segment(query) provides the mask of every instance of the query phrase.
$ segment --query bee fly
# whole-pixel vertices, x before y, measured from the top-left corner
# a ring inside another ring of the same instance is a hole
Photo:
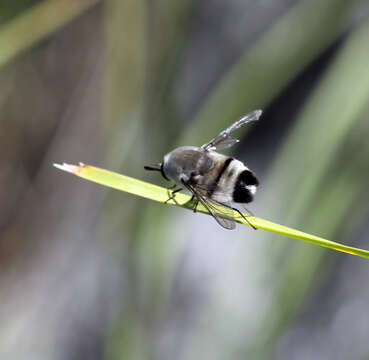
[[[183,188],[174,189],[177,185],[185,187],[192,194],[193,210],[195,211],[199,201],[223,228],[230,229],[235,229],[233,210],[239,213],[252,227],[256,229],[244,216],[239,210],[231,206],[231,202],[243,204],[251,202],[259,183],[254,173],[240,161],[234,158],[215,152],[217,150],[228,148],[240,141],[232,138],[230,134],[238,128],[249,122],[258,120],[262,113],[261,109],[249,113],[221,132],[209,142],[200,147],[190,146],[185,146],[177,148],[165,155],[163,163],[159,163],[157,167],[145,166],[145,170],[159,171],[165,179],[174,181],[174,187],[168,188],[172,190],[172,194],[167,201],[174,199],[175,194]],[[222,205],[224,210],[219,210],[216,205]]]

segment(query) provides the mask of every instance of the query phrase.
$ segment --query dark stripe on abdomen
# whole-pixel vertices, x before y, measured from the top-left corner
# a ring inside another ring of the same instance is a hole
[[[222,176],[228,167],[229,167],[230,163],[235,159],[231,157],[229,158],[227,158],[224,163],[223,166],[219,172],[209,192],[210,197],[215,191]]]
[[[258,186],[259,182],[251,170],[245,170],[241,173],[240,173],[235,183],[235,185],[233,193],[233,201],[237,203],[248,203],[252,201],[253,199],[253,194],[249,191],[250,190],[246,187],[251,185],[254,186]]]

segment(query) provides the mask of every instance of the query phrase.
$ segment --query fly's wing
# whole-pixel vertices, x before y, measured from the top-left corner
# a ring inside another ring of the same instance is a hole
[[[200,147],[206,151],[211,151],[217,149],[217,150],[228,148],[239,142],[239,140],[232,138],[230,134],[235,130],[239,128],[245,124],[249,122],[258,120],[262,113],[261,109],[251,112],[246,115],[237,121],[229,127],[221,132],[214,138],[208,143]]]
[[[206,194],[208,189],[200,184],[192,185],[192,187],[197,193],[197,197],[201,196],[205,202],[207,202],[208,207],[210,207],[214,212],[219,214],[223,219],[234,220],[241,217],[255,230],[258,229],[248,220],[248,216],[243,214],[236,208],[232,206],[231,202],[220,202],[208,197],[202,194]],[[254,216],[251,211],[246,208],[243,204],[241,204],[248,213],[252,216]],[[239,213],[235,216],[235,212]]]
[[[233,230],[236,225],[233,219],[234,218],[233,214],[233,210],[228,208],[224,208],[221,210],[215,206],[214,206],[212,201],[208,198],[203,195],[198,191],[197,191],[195,187],[183,182],[186,188],[195,196],[214,218],[218,223],[220,225],[224,228],[229,230]],[[224,205],[222,204],[215,204],[218,205]]]
[[[231,211],[233,217],[235,218],[234,215],[234,211],[238,212],[239,216],[242,217],[254,230],[258,229],[248,220],[247,215],[246,217],[237,209],[232,207],[231,203],[229,202],[225,203],[221,203],[212,199],[210,199],[208,200],[217,205],[221,205],[224,209],[224,207],[228,209],[228,211]],[[252,216],[254,216],[251,212],[250,210],[243,206],[246,211]]]

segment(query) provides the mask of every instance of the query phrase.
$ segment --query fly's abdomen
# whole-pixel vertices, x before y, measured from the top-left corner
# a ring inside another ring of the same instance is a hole
[[[256,193],[257,187],[259,183],[256,177],[253,172],[248,169],[246,169],[239,174],[236,180],[233,193],[233,201],[237,203],[250,203],[253,199],[253,195]]]
[[[233,200],[233,197],[232,197],[234,185],[237,175],[238,167],[243,164],[234,158],[225,156],[214,152],[212,156],[216,165],[208,177],[211,181],[208,187],[208,197],[209,197],[219,202],[227,203]]]
[[[258,185],[258,181],[253,172],[248,169],[242,162],[231,157],[224,157],[222,154],[222,158],[218,157],[220,154],[214,153],[217,165],[212,172],[211,176],[208,177],[212,179],[212,183],[208,186],[209,191],[208,196],[216,201],[224,203],[232,202],[243,203],[248,203],[252,201]]]

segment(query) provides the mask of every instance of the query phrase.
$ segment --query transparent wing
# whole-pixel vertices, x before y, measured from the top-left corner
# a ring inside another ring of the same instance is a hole
[[[230,134],[235,130],[239,128],[245,124],[249,122],[258,120],[262,113],[262,110],[256,110],[249,113],[237,121],[229,127],[221,132],[214,138],[208,143],[201,146],[201,148],[207,151],[218,149],[218,150],[228,148],[236,144],[239,140],[232,138]]]
[[[232,202],[220,202],[202,195],[203,197],[207,202],[210,207],[216,212],[218,212],[222,216],[228,219],[232,219],[236,221],[237,218],[242,217],[252,228],[256,230],[256,227],[249,221],[248,216],[241,213],[238,209],[233,207],[231,203]],[[195,189],[200,195],[205,193],[206,194],[207,189],[201,185],[197,184],[198,185],[192,186],[196,188]],[[241,204],[246,211],[248,213],[252,216],[255,216],[254,215],[251,211],[246,208],[244,204]],[[235,216],[235,212],[237,212],[239,216]],[[219,209],[219,206],[221,206],[221,209]],[[214,204],[213,206],[210,204]]]
[[[220,205],[224,207],[228,208],[232,215],[231,216],[235,219],[234,215],[234,211],[238,212],[239,216],[243,218],[255,231],[256,229],[256,228],[248,219],[246,215],[246,217],[236,208],[232,207],[231,203],[221,203],[216,201],[212,199],[208,199],[212,202],[217,205]],[[246,211],[252,216],[254,216],[251,212],[251,211],[247,209],[244,205],[245,204],[241,204]]]
[[[220,225],[224,228],[229,230],[233,230],[236,225],[234,219],[233,210],[230,208],[224,208],[221,210],[213,205],[212,200],[208,198],[203,195],[192,186],[183,182],[184,186],[195,196],[214,218],[218,223]],[[223,204],[216,203],[218,206]]]

